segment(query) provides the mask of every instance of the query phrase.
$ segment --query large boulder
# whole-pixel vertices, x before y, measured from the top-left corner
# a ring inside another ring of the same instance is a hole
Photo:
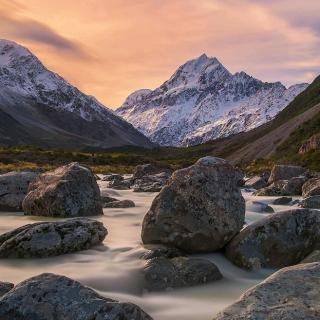
[[[312,136],[302,144],[299,150],[299,154],[304,154],[312,150],[316,150],[320,149],[320,133],[317,133]]]
[[[159,258],[154,258],[148,261],[144,269],[145,287],[148,291],[156,291],[165,290],[171,288],[177,288],[195,286],[222,279],[222,275],[215,264],[205,259],[182,257],[177,257],[170,259],[161,257]]]
[[[272,169],[268,182],[270,184],[276,181],[281,180],[288,180],[294,177],[299,177],[297,176],[305,175],[307,171],[308,170],[304,168],[299,166],[285,165],[275,165]]]
[[[238,233],[244,224],[245,208],[245,202],[237,185],[239,178],[238,172],[228,163],[223,159],[211,157],[206,157],[199,160],[193,165],[187,168],[175,171],[167,184],[155,198],[150,209],[144,218],[142,229],[142,239],[145,244],[163,244],[176,247],[188,252],[208,252],[220,249]]]
[[[93,290],[82,285],[78,282],[64,276],[46,273],[33,277],[22,282],[0,299],[0,319],[5,320],[54,320],[58,319],[69,320],[90,320],[94,319],[99,320],[151,320],[153,319],[137,306],[131,303],[122,303],[102,296]]]
[[[100,195],[100,191],[94,175],[89,168],[82,166],[78,163],[70,163],[70,164],[60,167],[52,171],[47,172],[40,175],[30,184],[28,193],[23,201],[23,209],[26,215],[46,216],[67,217],[88,216],[103,215]]]
[[[320,231],[319,227],[320,221],[320,215],[317,210],[303,209],[294,209],[273,214],[258,221],[246,227],[236,236],[231,241],[226,248],[226,256],[236,265],[243,268],[253,269],[261,267],[272,267],[276,268],[293,265],[300,261],[320,245]]]
[[[11,172],[4,174],[0,175],[0,211],[22,211],[22,202],[27,193],[30,182],[38,175],[38,173],[32,172]]]
[[[302,187],[302,193],[303,197],[308,197],[318,195],[320,195],[320,178],[312,178],[305,182]]]
[[[14,284],[13,283],[5,282],[0,281],[0,297],[1,297],[8,292],[14,287]]]
[[[0,235],[0,258],[23,258],[56,256],[62,254],[84,250],[101,243],[107,235],[107,230],[101,222],[85,218],[75,218],[66,221],[50,222],[45,222],[29,224],[13,230],[4,234]]]
[[[320,209],[320,195],[315,195],[317,196],[312,196],[305,198],[300,201],[299,206],[303,208]]]
[[[271,276],[261,283],[245,292],[234,304],[228,307],[217,315],[213,320],[295,320],[319,320],[320,310],[320,289],[320,263],[311,263],[309,264],[302,264],[282,269]]]

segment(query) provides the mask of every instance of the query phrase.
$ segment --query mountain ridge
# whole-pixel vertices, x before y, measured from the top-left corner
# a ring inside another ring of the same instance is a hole
[[[47,69],[37,57],[28,49],[12,41],[1,39],[0,44],[0,110],[11,119],[12,126],[16,127],[16,133],[23,129],[30,139],[22,139],[16,135],[8,136],[0,135],[0,143],[4,145],[13,145],[27,142],[44,147],[83,148],[99,148],[104,149],[117,146],[132,145],[147,147],[155,146],[144,135],[139,132],[130,124],[116,115],[113,111],[107,108],[93,97],[85,94],[57,74]]]
[[[243,71],[232,74],[223,66],[217,58],[210,58],[204,54],[197,58],[188,61],[177,69],[172,76],[159,87],[154,90],[145,89],[139,90],[128,96],[122,106],[115,112],[131,123],[153,141],[164,146],[188,146],[202,143],[206,141],[227,136],[244,131],[248,131],[270,120],[290,102],[298,94],[306,88],[308,84],[297,84],[287,88],[279,82],[269,83],[256,79]]]

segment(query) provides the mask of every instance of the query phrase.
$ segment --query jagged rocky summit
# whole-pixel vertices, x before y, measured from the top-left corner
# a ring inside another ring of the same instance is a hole
[[[294,85],[288,88],[279,82],[271,83],[263,82],[250,76],[244,72],[231,73],[215,58],[211,58],[203,55],[180,66],[170,79],[154,90],[143,89],[135,92],[130,95],[116,113],[132,124],[154,142],[166,146],[188,146],[202,143],[206,141],[235,134],[243,131],[247,131],[271,120],[283,109],[300,93],[307,87],[306,83]]]

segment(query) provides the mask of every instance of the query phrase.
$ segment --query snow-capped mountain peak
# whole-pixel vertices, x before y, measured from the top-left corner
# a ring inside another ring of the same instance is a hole
[[[182,146],[202,143],[208,140],[226,136],[240,132],[249,130],[270,120],[285,107],[302,91],[306,88],[308,84],[299,84],[287,88],[279,82],[269,83],[258,80],[243,71],[232,74],[216,59],[203,54],[197,58],[188,61],[177,69],[173,75],[156,90],[139,90],[130,95],[116,113],[131,123],[139,130],[148,136],[153,141],[162,145]]]

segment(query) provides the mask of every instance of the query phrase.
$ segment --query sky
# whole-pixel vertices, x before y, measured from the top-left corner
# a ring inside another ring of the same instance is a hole
[[[173,74],[179,65],[204,53],[210,56],[215,56],[231,72],[244,71],[255,77],[264,81],[281,81],[287,86],[296,83],[312,81],[320,71],[320,0],[314,0],[71,0],[0,0],[0,38],[16,41],[27,47],[50,69],[56,72],[86,93],[94,96],[107,106],[114,109],[120,106],[128,95],[137,89],[158,87]]]

